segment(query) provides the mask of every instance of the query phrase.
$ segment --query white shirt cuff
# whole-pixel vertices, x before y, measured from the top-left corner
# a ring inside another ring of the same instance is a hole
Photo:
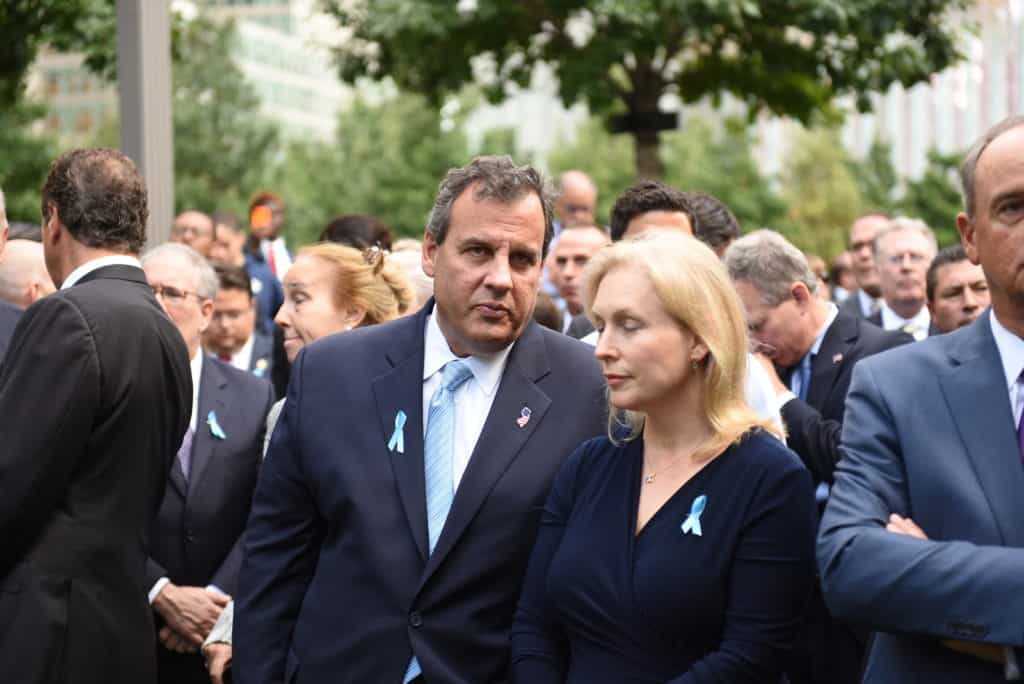
[[[214,592],[226,597],[228,596],[227,593],[215,585],[210,584],[205,587],[207,591]]]
[[[776,396],[776,402],[777,409],[781,412],[783,407],[790,401],[797,398],[795,394],[790,391],[788,391],[782,394]]]
[[[1004,646],[1004,653],[1006,662],[1004,672],[1006,679],[1013,681],[1020,680],[1022,676],[1015,650],[1009,646]]]
[[[148,601],[151,606],[164,587],[170,582],[168,577],[162,577],[156,581],[148,594]]]

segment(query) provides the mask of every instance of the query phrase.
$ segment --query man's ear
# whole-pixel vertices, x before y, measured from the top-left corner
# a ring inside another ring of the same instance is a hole
[[[957,227],[961,242],[969,261],[973,264],[978,265],[980,261],[975,240],[975,220],[969,217],[965,213],[960,212],[957,217]]]
[[[793,283],[790,288],[790,294],[797,303],[801,305],[806,304],[813,296],[805,283],[797,281]]]
[[[435,274],[435,262],[439,245],[435,239],[433,234],[429,229],[425,229],[422,248],[422,269],[427,276],[433,278]]]

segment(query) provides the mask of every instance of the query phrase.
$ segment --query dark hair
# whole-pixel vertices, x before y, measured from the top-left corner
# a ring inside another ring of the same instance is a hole
[[[946,247],[939,251],[934,258],[929,267],[926,276],[926,293],[928,302],[933,302],[935,296],[938,283],[938,270],[943,266],[956,263],[967,260],[967,256],[962,244],[957,243]]]
[[[285,206],[283,200],[275,193],[268,191],[261,191],[254,195],[250,201],[249,207],[249,211],[258,206],[272,204],[276,205],[279,209],[284,210]]]
[[[538,291],[533,315],[533,319],[539,324],[557,332],[562,333],[563,315],[568,315],[562,312],[549,295],[542,291]]]
[[[988,129],[972,146],[967,152],[959,170],[965,214],[973,219],[975,210],[976,170],[979,159],[986,148],[997,138],[1006,132],[1024,124],[1024,115],[1016,115],[1005,118]]]
[[[239,290],[245,292],[251,301],[253,295],[251,279],[244,267],[235,267],[222,264],[217,264],[215,267],[219,283],[219,290]]]
[[[57,210],[59,220],[75,240],[88,247],[127,251],[138,255],[146,240],[146,223],[149,216],[145,183],[132,160],[117,150],[102,148],[72,150],[60,156],[52,163],[42,190],[41,206],[44,223],[48,222],[53,209]]]
[[[613,241],[621,240],[630,222],[642,214],[653,211],[664,211],[681,212],[686,215],[696,235],[700,235],[700,228],[697,216],[686,194],[660,182],[651,180],[642,180],[631,187],[618,197],[611,211],[610,224],[610,234]]]
[[[687,192],[685,195],[697,220],[693,225],[696,237],[714,250],[720,250],[739,237],[741,231],[738,221],[726,205],[715,197],[702,192]]]
[[[8,239],[12,240],[22,239],[37,242],[42,242],[41,229],[39,225],[21,222],[14,222],[9,224],[9,232]]]
[[[388,226],[374,216],[360,214],[345,214],[335,218],[324,228],[319,237],[319,242],[332,242],[350,246],[359,249],[366,249],[377,246],[390,252],[392,245],[392,235]]]
[[[225,225],[231,230],[236,233],[241,231],[241,225],[237,215],[234,212],[226,210],[217,210],[210,215],[214,225],[214,236],[216,236],[216,229],[218,225]]]
[[[427,228],[439,246],[445,240],[449,226],[452,206],[467,188],[473,186],[475,200],[493,199],[503,203],[512,203],[531,193],[536,194],[541,203],[545,225],[542,255],[546,256],[553,233],[554,193],[548,182],[541,173],[529,165],[519,166],[508,156],[484,156],[475,158],[464,167],[450,169],[441,183],[429,216]]]

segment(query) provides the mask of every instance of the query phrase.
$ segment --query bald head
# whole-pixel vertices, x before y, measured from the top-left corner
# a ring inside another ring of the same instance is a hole
[[[0,259],[0,298],[19,307],[26,308],[39,299],[55,291],[55,287],[46,268],[42,244],[29,240],[17,239],[9,241]]]
[[[555,207],[558,218],[562,226],[593,223],[596,204],[597,190],[596,186],[590,177],[581,171],[575,170],[569,170],[559,176],[559,194]]]

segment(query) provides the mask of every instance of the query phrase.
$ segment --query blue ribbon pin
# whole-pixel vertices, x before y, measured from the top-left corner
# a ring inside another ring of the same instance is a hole
[[[208,415],[207,421],[211,434],[216,438],[224,441],[227,437],[220,425],[216,416],[215,411],[211,410]]]
[[[700,518],[706,507],[707,497],[703,494],[694,499],[689,514],[682,524],[681,529],[684,534],[692,533],[697,536],[702,536],[702,530],[700,522]]]
[[[388,449],[391,451],[396,451],[401,454],[404,453],[404,426],[406,422],[406,414],[400,409],[395,416],[394,431],[388,443]]]

